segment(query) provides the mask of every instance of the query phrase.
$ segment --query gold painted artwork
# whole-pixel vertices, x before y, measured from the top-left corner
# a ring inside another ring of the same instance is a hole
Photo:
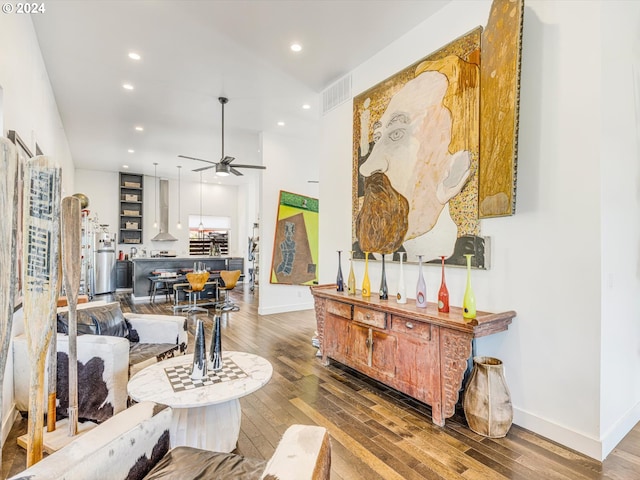
[[[493,2],[488,23],[482,37],[481,92],[481,124],[482,130],[479,202],[479,218],[511,215],[515,213],[517,158],[517,149],[522,29],[523,17],[523,0],[497,0]]]

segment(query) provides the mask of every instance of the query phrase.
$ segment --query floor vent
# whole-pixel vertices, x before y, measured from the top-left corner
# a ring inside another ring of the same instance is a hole
[[[322,114],[324,115],[336,107],[347,101],[351,100],[351,75],[349,75],[344,77],[325,90],[322,94]]]

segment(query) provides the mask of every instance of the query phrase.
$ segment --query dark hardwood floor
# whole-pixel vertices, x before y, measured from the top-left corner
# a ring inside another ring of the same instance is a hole
[[[329,430],[332,442],[332,480],[418,479],[551,479],[564,480],[587,479],[640,479],[640,425],[635,427],[603,463],[598,462],[514,425],[504,439],[488,439],[467,429],[463,415],[457,414],[442,429],[431,422],[430,408],[340,365],[322,366],[310,341],[315,329],[315,315],[313,310],[263,316],[257,315],[257,296],[240,287],[233,290],[231,296],[242,308],[232,313],[222,328],[222,349],[247,351],[264,356],[274,365],[273,377],[265,387],[241,399],[243,416],[237,454],[266,459],[271,456],[280,437],[288,426],[295,423],[321,425]],[[2,479],[24,469],[25,455],[14,439],[26,430],[26,422],[20,418],[15,424],[3,450]],[[170,304],[132,304],[123,296],[119,296],[124,311],[172,314]],[[201,313],[210,339],[212,319]]]

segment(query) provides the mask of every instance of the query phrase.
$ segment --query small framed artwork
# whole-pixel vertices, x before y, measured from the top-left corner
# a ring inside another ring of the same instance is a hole
[[[279,201],[270,279],[270,283],[297,285],[318,285],[318,199],[283,191],[281,191]]]
[[[22,282],[23,236],[22,226],[23,222],[23,217],[24,171],[27,160],[33,156],[30,150],[20,136],[14,130],[8,130],[8,139],[16,145],[18,152],[18,168],[17,181],[18,195],[17,218],[16,259],[16,277],[17,284],[16,293],[16,297],[14,301],[14,310],[20,308],[22,304],[22,296],[23,286]]]

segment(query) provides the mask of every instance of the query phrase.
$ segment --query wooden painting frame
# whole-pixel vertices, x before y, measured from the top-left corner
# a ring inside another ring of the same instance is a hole
[[[280,191],[270,275],[270,283],[275,284],[300,285],[317,285],[319,277],[318,263],[319,255],[319,237],[318,233],[319,207],[318,199],[290,192]]]
[[[24,171],[27,160],[33,157],[31,152],[27,145],[17,133],[15,130],[9,130],[7,136],[10,141],[16,145],[18,153],[18,162],[17,185],[18,193],[17,220],[16,257],[16,279],[17,285],[16,292],[16,296],[14,300],[14,311],[18,310],[22,305],[22,295],[23,289],[22,268],[23,254],[22,250],[23,244],[22,240],[23,236],[23,223],[24,181]]]

